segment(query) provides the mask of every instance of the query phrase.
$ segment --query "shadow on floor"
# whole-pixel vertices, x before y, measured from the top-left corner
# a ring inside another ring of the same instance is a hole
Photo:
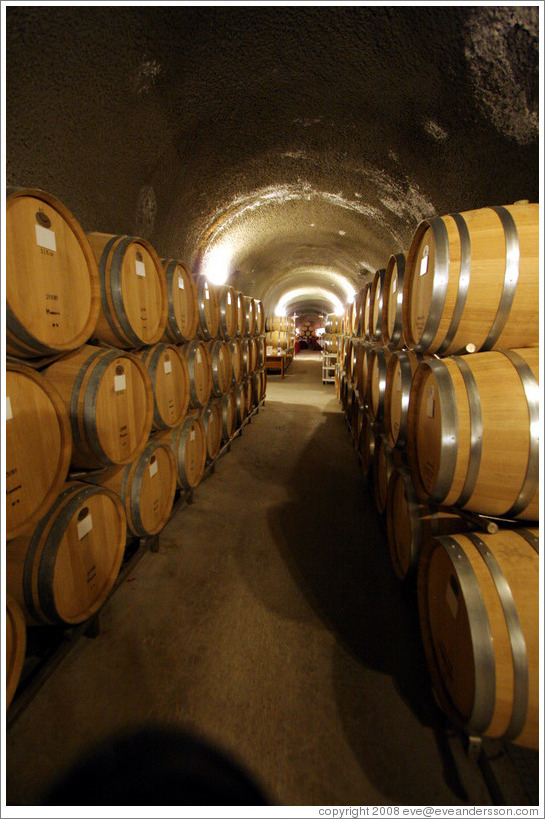
[[[407,780],[396,767],[406,756],[393,753],[392,740],[397,737],[406,752],[412,737],[402,736],[403,726],[394,724],[399,702],[391,692],[393,686],[421,724],[432,729],[443,761],[445,781],[459,799],[466,799],[444,739],[445,721],[433,697],[420,638],[416,599],[401,586],[392,569],[384,528],[365,481],[362,477],[343,416],[338,413],[326,413],[284,479],[290,501],[268,509],[268,524],[282,557],[298,587],[316,614],[334,634],[339,644],[335,653],[333,673],[338,708],[347,738],[365,772],[386,793],[400,804],[416,804],[407,791]],[[381,682],[377,675],[369,675],[366,669],[391,675],[392,680]],[[385,716],[391,730],[388,742],[383,735]]]

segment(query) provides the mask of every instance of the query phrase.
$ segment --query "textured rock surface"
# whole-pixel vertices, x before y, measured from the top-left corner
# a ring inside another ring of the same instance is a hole
[[[42,187],[60,197],[88,230],[142,234],[153,242],[162,256],[177,256],[193,264],[225,267],[234,285],[264,300],[270,310],[287,289],[303,290],[291,304],[298,309],[331,309],[330,293],[344,301],[343,289],[328,273],[340,273],[357,288],[366,275],[385,264],[390,254],[408,246],[419,219],[432,214],[538,198],[538,9],[514,7],[177,7],[23,7],[7,9],[7,182]]]

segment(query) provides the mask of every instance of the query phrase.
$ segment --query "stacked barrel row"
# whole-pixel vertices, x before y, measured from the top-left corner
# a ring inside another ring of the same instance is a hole
[[[212,461],[266,394],[263,304],[228,286],[215,286],[176,259],[162,259],[144,238],[85,232],[71,212],[51,194],[33,189],[8,190],[6,213],[7,237],[6,509],[8,618],[8,704],[15,691],[25,652],[24,624],[71,625],[85,621],[103,606],[118,576],[128,535],[136,537],[154,536],[167,524],[177,491],[194,489],[202,478],[207,460]]]
[[[293,355],[296,335],[296,327],[294,318],[283,316],[267,316],[265,320],[265,336],[266,354],[269,356]]]
[[[437,698],[452,721],[470,733],[500,738],[538,748],[539,474],[539,290],[538,205],[520,202],[510,206],[488,208],[424,220],[417,228],[408,251],[394,253],[346,310],[342,352],[336,375],[337,392],[346,413],[380,513],[385,516],[392,564],[397,575],[407,583],[416,583],[423,642]]]
[[[321,337],[321,342],[325,353],[335,354],[339,355],[340,344],[344,331],[344,324],[343,317],[335,314],[327,314],[325,317],[325,332]]]

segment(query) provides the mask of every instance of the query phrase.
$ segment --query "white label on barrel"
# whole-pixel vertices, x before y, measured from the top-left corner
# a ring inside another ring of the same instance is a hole
[[[231,295],[229,291],[227,294],[227,304],[230,305],[231,305]]]
[[[397,274],[393,277],[392,282],[392,293],[396,293],[397,289]]]
[[[149,467],[150,477],[153,477],[158,471],[158,464],[157,460],[154,460],[152,464],[151,462]]]
[[[6,398],[6,420],[10,420],[14,417],[13,416],[10,398],[8,395]]]
[[[458,611],[458,600],[449,581],[447,585],[446,598],[447,603],[454,619],[456,618]]]
[[[421,261],[420,268],[420,276],[424,276],[427,272],[428,266],[429,246],[426,246],[424,249]]]
[[[145,277],[146,275],[146,270],[145,265],[142,261],[135,260],[136,272],[137,275],[141,277]]]
[[[193,430],[191,430],[190,435],[190,440],[192,443],[195,439],[195,431]]]
[[[434,414],[435,401],[434,397],[435,391],[433,385],[430,384],[428,397],[427,402],[427,417],[433,420]]]
[[[179,289],[184,289],[184,280],[182,276],[178,275],[178,285]]]
[[[54,231],[43,227],[39,225],[35,225],[36,235],[36,239],[38,246],[56,252],[56,240]]]
[[[171,360],[165,360],[164,363],[164,370],[165,374],[170,374],[172,370]]]
[[[79,541],[92,530],[92,515],[89,513],[82,521],[78,522],[77,528]]]
[[[201,356],[201,352],[199,347],[196,352],[196,360],[197,364],[200,364],[202,359]]]
[[[273,347],[271,346],[267,346],[266,349],[266,355],[268,356],[272,356],[273,354]]]
[[[118,375],[114,376],[114,388],[116,392],[122,391],[126,389],[126,378],[125,374],[121,374],[123,375]]]

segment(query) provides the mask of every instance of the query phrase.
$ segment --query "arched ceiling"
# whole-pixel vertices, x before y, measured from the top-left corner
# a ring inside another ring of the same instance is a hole
[[[214,278],[225,278],[240,290],[264,300],[267,313],[273,311],[284,296],[287,312],[331,312],[395,253],[407,248],[419,220],[434,214],[538,198],[538,6],[255,6],[7,7],[6,171],[8,184],[41,187],[61,198],[86,229],[148,237],[162,257],[177,257]]]

